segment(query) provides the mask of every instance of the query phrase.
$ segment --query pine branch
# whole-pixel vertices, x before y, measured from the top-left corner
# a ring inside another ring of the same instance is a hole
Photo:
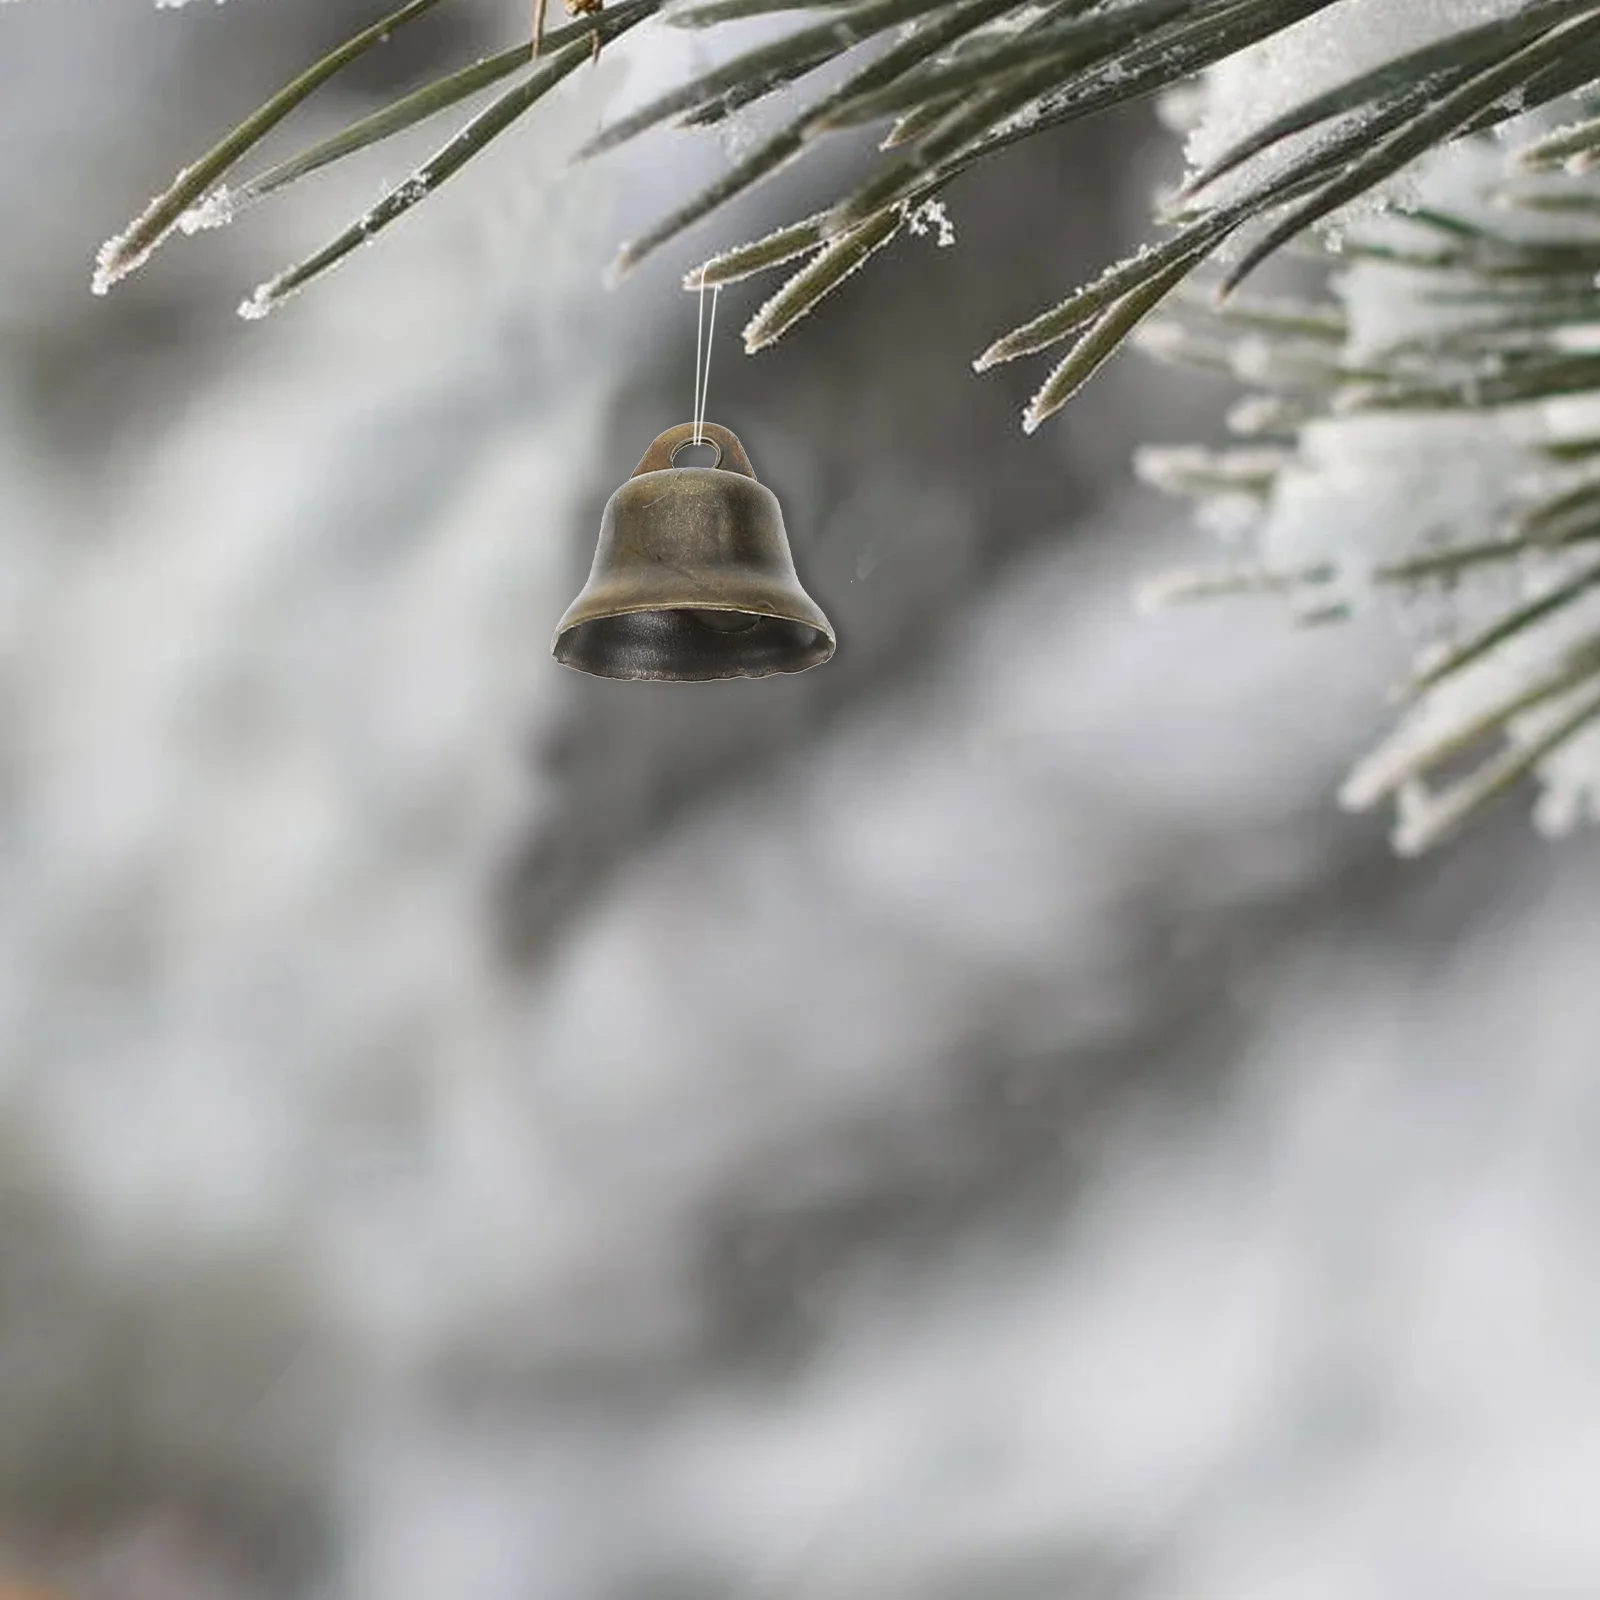
[[[818,99],[736,167],[623,249],[619,272],[759,184],[831,131],[892,116],[890,160],[824,216],[823,236],[887,230],[889,217],[934,196],[957,176],[1018,140],[1163,90],[1214,63],[1328,9],[1336,0],[857,0],[704,0],[668,14],[675,25],[713,29],[744,17],[782,9],[820,19],[704,72],[605,130],[583,153],[593,156],[666,123],[702,125],[782,89],[863,46],[883,47],[843,85]],[[1232,205],[1201,207],[1181,245],[1150,251],[1112,300],[1074,297],[1070,314],[1035,321],[985,351],[980,367],[1033,351],[1045,328],[1093,326],[1091,343],[1067,357],[1041,395],[1074,387],[1060,376],[1096,366],[1134,326],[1158,283],[1169,291],[1187,275],[1173,265],[1181,257],[1198,268],[1227,237],[1261,217],[1278,219],[1237,268],[1238,277],[1315,222],[1463,128],[1493,119],[1500,99],[1521,94],[1521,107],[1553,96],[1599,43],[1597,0],[1531,0],[1514,17],[1476,27],[1355,78],[1266,126],[1188,187],[1187,204],[1226,175],[1315,127],[1334,135],[1327,156],[1268,171]],[[139,265],[176,228],[211,225],[457,103],[532,63],[521,45],[443,75],[230,191],[223,182],[242,158],[331,76],[439,0],[412,0],[304,72],[179,178],[102,256],[97,284],[102,290]],[[267,285],[244,308],[254,315],[430,195],[566,75],[545,65],[470,123],[429,162],[316,256]],[[626,3],[547,37],[546,46],[565,67],[573,41],[607,40],[660,8],[664,0]],[[1034,404],[1027,418],[1034,425],[1053,408]]]
[[[1405,688],[1401,725],[1345,787],[1348,803],[1399,802],[1398,846],[1422,849],[1529,773],[1587,797],[1551,812],[1600,811],[1600,291],[1600,0],[1507,0],[1503,14],[1439,35],[1395,2],[1408,48],[1357,51],[1361,70],[1312,73],[1296,103],[1281,98],[1194,171],[1158,216],[1162,235],[988,345],[976,369],[1054,350],[1055,364],[1023,414],[1033,431],[1131,339],[1158,357],[1233,375],[1250,389],[1229,417],[1246,442],[1233,450],[1145,452],[1140,469],[1162,488],[1196,499],[1208,521],[1255,530],[1255,558],[1165,584],[1165,600],[1244,594],[1278,596],[1304,626],[1342,619],[1373,598],[1428,607],[1435,638]],[[264,284],[240,309],[262,315],[408,214],[513,127],[596,50],[647,20],[704,30],[784,11],[796,19],[789,31],[731,55],[602,130],[579,154],[589,160],[663,127],[703,127],[780,92],[799,97],[777,131],[623,247],[613,268],[620,275],[846,129],[881,126],[880,158],[841,197],[808,218],[706,259],[683,280],[689,289],[789,269],[744,332],[752,352],[778,339],[936,204],[949,184],[1017,143],[1181,85],[1299,27],[1334,37],[1346,0],[622,0],[547,35],[538,59],[525,41],[453,68],[242,181],[236,169],[326,81],[439,0],[411,0],[303,72],[178,177],[100,256],[94,287],[104,292],[173,234],[220,223],[479,95],[494,95],[401,184],[314,254]],[[1366,472],[1375,486],[1414,469],[1406,458],[1454,430],[1462,442],[1459,463],[1371,508],[1333,517],[1326,509]],[[1236,292],[1266,262],[1288,249],[1337,267],[1322,298],[1265,300]],[[1482,505],[1442,511],[1455,477],[1483,474]],[[1393,327],[1372,326],[1374,296],[1394,302]],[[806,94],[807,80],[841,63],[830,89]],[[1463,191],[1456,169],[1482,172],[1477,189]],[[1498,145],[1480,135],[1510,125],[1514,136]],[[1459,761],[1479,757],[1466,779],[1448,776]]]

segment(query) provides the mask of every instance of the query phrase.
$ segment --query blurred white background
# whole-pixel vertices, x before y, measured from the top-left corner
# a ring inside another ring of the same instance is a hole
[[[695,309],[675,280],[703,252],[799,212],[860,155],[845,148],[610,292],[600,277],[614,246],[725,159],[717,137],[665,134],[600,167],[565,160],[605,114],[704,48],[647,28],[564,91],[420,213],[269,321],[238,322],[235,303],[405,170],[408,147],[163,254],[106,300],[88,294],[93,249],[181,165],[298,66],[383,8],[350,0],[256,0],[163,13],[121,0],[23,0],[0,17],[0,1580],[113,1600],[1593,1600],[1600,1591],[1600,1009],[1594,982],[1600,879],[1589,842],[1539,843],[1514,806],[1435,859],[1403,866],[1332,801],[1340,772],[1378,725],[1397,654],[1379,633],[1286,633],[1276,612],[1219,608],[1142,621],[1128,599],[1142,574],[1204,553],[1197,536],[1127,484],[1132,444],[1214,427],[1212,394],[1126,360],[1034,441],[1015,422],[1035,373],[975,380],[972,352],[1134,238],[1167,151],[1137,115],[1023,151],[953,195],[954,248],[906,239],[766,356],[744,359],[735,332],[766,288],[723,297],[709,401],[780,495],[802,573],[842,636],[836,661],[799,679],[713,686],[613,685],[556,668],[549,634],[587,568],[601,504],[659,430],[688,417]],[[296,124],[320,132],[448,49],[462,59],[515,37],[521,0],[473,0],[399,37]]]

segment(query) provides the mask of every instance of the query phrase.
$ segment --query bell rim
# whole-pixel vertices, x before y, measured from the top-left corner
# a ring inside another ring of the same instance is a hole
[[[563,635],[584,624],[624,616],[666,611],[714,611],[747,615],[809,627],[823,636],[830,644],[830,656],[837,647],[837,634],[819,606],[812,602],[812,614],[796,614],[796,609],[767,609],[747,604],[739,605],[707,599],[688,603],[663,604],[655,600],[603,605],[593,610],[579,605],[586,597],[581,593],[562,617],[552,638],[553,651]]]
[[[562,621],[551,642],[550,653],[556,663],[579,672],[616,681],[655,681],[664,682],[731,681],[781,675],[795,675],[831,661],[837,650],[837,635],[818,609],[819,621],[725,605],[632,605]],[[772,664],[753,670],[747,665],[732,665],[725,671],[680,675],[673,672],[634,668],[627,670],[604,670],[569,659],[572,652],[563,652],[563,643],[586,627],[627,616],[672,611],[690,612],[712,610],[748,615],[807,629],[815,636],[805,659],[794,660],[793,664]]]

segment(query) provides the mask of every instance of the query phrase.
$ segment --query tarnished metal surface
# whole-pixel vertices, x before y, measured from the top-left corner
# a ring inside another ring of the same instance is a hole
[[[714,467],[675,467],[672,457],[695,440],[695,425],[684,423],[661,434],[605,507],[594,564],[586,586],[561,620],[551,651],[557,661],[578,670],[611,678],[693,681],[799,672],[831,658],[836,640],[826,616],[799,584],[776,496],[758,480],[738,437],[720,425],[703,423],[698,436],[719,453]]]

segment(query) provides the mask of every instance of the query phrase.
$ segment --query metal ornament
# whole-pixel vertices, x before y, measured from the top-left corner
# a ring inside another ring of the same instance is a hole
[[[701,681],[797,672],[828,661],[837,643],[830,623],[798,581],[776,496],[759,481],[740,441],[728,428],[705,422],[681,424],[664,432],[652,443],[629,480],[612,495],[604,510],[596,553],[588,582],[561,620],[551,648],[556,661],[580,671],[609,678]],[[673,457],[696,442],[714,446],[718,460],[713,467],[675,467]]]

